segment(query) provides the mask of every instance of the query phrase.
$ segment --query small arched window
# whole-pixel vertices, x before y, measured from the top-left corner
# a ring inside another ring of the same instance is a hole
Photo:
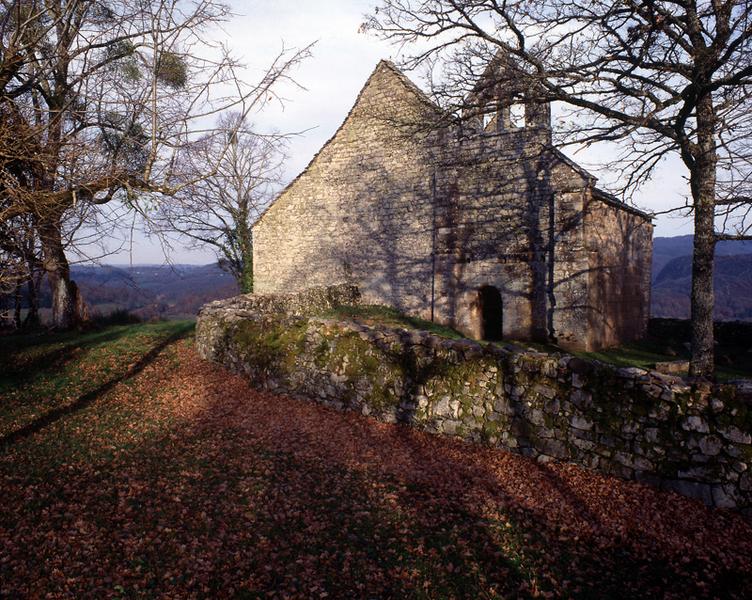
[[[515,103],[510,106],[510,123],[511,127],[516,128],[524,128],[526,125],[526,120],[525,105],[522,103]]]

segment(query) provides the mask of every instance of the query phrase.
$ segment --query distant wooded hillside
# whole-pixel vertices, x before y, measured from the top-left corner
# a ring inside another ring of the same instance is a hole
[[[651,311],[654,317],[689,318],[690,312],[690,304],[692,249],[693,235],[668,238],[654,238],[652,304]],[[741,320],[752,321],[752,242],[727,241],[718,244],[716,252],[715,287],[716,297],[715,320]]]
[[[72,267],[72,276],[82,290],[87,302],[94,313],[106,315],[118,309],[124,309],[144,319],[193,317],[205,302],[236,295],[239,290],[234,278],[214,264],[200,266],[188,265],[150,265],[116,266],[104,265],[76,266]],[[42,317],[51,304],[49,288],[44,283],[41,287],[41,297]]]
[[[125,309],[144,319],[159,318],[182,318],[194,316],[205,302],[236,295],[239,291],[234,279],[215,264],[197,266],[188,265],[82,266],[73,267],[73,278],[77,281],[94,312],[106,315],[118,309]],[[685,319],[689,317],[690,301],[692,235],[668,238],[655,237],[652,282],[652,316]],[[752,242],[723,242],[718,245],[715,279],[717,320],[741,320],[752,321]],[[43,315],[50,304],[49,287],[44,283],[41,287]]]

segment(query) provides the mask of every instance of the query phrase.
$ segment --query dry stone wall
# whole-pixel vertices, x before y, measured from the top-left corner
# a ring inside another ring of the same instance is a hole
[[[260,301],[251,296],[208,304],[200,313],[197,326],[197,343],[200,354],[248,377],[254,386],[307,398],[388,421],[406,423],[418,428],[500,447],[545,461],[564,460],[619,477],[643,481],[690,496],[717,507],[752,509],[752,386],[748,383],[718,385],[685,383],[682,379],[636,368],[619,368],[566,355],[550,355],[513,347],[444,338],[424,332],[369,326],[361,323],[311,316],[334,306],[358,301],[357,290],[347,288],[305,296],[303,301],[280,297]]]

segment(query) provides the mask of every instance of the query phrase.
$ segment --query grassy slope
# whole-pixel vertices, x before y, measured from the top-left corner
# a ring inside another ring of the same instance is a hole
[[[363,305],[361,306],[342,306],[322,314],[321,316],[346,319],[353,319],[368,324],[379,324],[391,327],[399,327],[407,329],[415,329],[427,331],[443,337],[454,339],[459,339],[463,337],[460,333],[448,327],[423,319],[406,315],[393,308],[379,305]]]
[[[168,343],[191,333],[195,323],[189,321],[113,326],[87,333],[71,332],[52,334],[15,335],[1,337],[2,349],[0,353],[0,447],[12,443],[19,437],[25,437],[70,413],[85,409],[119,382],[135,375]],[[115,427],[117,420],[122,421],[131,417],[131,413],[120,415],[108,411],[106,427]],[[52,454],[58,453],[55,461],[65,459],[65,453],[56,448]],[[46,451],[44,447],[35,447],[31,450],[35,453]]]
[[[532,460],[335,411],[304,401],[252,391],[243,380],[197,358],[190,344],[191,324],[168,323],[109,328],[98,332],[32,338],[4,338],[0,402],[0,498],[0,597],[78,597],[137,598],[168,597],[299,597],[488,598],[557,596],[627,598],[712,596],[743,597],[751,585],[752,530],[738,514],[711,511],[693,501],[591,473],[570,465],[538,465]]]

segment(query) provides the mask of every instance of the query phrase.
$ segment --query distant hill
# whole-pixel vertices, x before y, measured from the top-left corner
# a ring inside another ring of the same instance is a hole
[[[215,264],[198,266],[186,265],[73,266],[72,273],[94,313],[107,314],[117,309],[125,309],[143,318],[181,318],[194,316],[203,304],[210,301],[235,295],[239,291],[234,279]],[[659,237],[654,239],[651,316],[684,319],[689,318],[690,308],[692,235],[667,238]],[[752,242],[721,242],[717,248],[715,281],[716,299],[716,320],[752,320]],[[41,307],[50,308],[50,298],[48,286],[44,284],[41,290]]]
[[[691,272],[693,235],[668,238],[654,238],[652,303],[651,312],[653,317],[689,318],[690,312]],[[716,296],[715,320],[741,320],[752,321],[752,242],[725,241],[718,244],[716,254],[714,284]]]
[[[90,265],[72,267],[72,276],[79,286],[88,304],[95,313],[106,314],[118,309],[125,309],[145,319],[156,318],[180,318],[194,316],[202,305],[210,301],[235,295],[240,291],[233,277],[214,264],[197,266],[191,265],[136,265],[132,266]],[[51,304],[50,292],[47,285],[43,285],[41,290],[41,306],[48,309]]]
[[[666,265],[674,258],[692,256],[693,248],[693,235],[683,235],[685,236],[667,237],[655,237],[653,243],[653,264],[652,275],[654,281]],[[716,247],[716,256],[722,256],[748,254],[752,254],[752,241],[724,241],[718,243]]]

